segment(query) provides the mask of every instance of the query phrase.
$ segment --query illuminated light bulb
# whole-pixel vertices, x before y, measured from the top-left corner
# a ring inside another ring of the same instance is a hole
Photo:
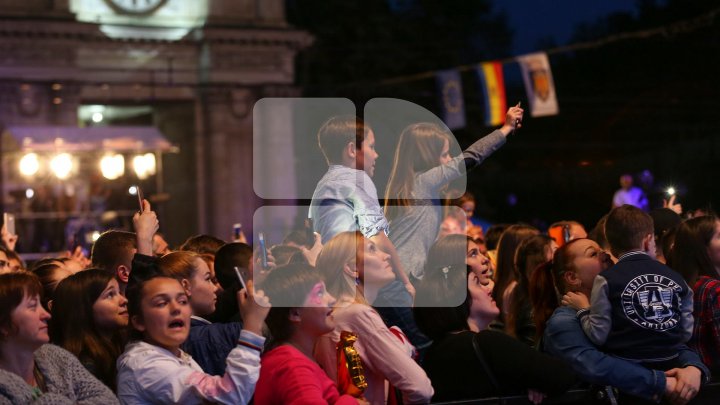
[[[67,179],[71,173],[73,164],[71,155],[67,153],[62,153],[57,155],[52,159],[50,163],[50,167],[53,172],[55,176],[62,180]]]
[[[24,176],[31,176],[37,173],[39,169],[39,162],[38,155],[34,153],[28,153],[22,157],[19,163],[19,167],[20,173]]]
[[[147,153],[143,155],[138,155],[134,157],[133,161],[133,165],[135,172],[139,179],[145,179],[151,175],[154,175],[156,172],[156,164],[155,155],[152,153]]]
[[[117,154],[108,154],[101,159],[100,164],[101,171],[104,177],[110,180],[114,180],[120,177],[124,174],[124,159],[123,155]]]

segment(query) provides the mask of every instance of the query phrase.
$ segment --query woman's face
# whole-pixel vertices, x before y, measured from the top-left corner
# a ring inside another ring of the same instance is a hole
[[[707,248],[709,256],[717,272],[720,274],[720,220],[716,220],[715,225],[714,231]]]
[[[482,284],[481,278],[473,271],[468,274],[468,293],[470,296],[472,301],[470,311],[470,317],[478,319],[484,319],[489,321],[494,319],[499,315],[500,311],[492,297],[492,290],[488,287]]]
[[[128,322],[127,299],[119,293],[119,286],[117,281],[113,278],[108,283],[105,289],[100,295],[93,305],[93,317],[95,325],[101,330],[109,331],[113,331],[123,327],[127,326]]]
[[[186,291],[178,281],[171,278],[161,277],[147,281],[143,287],[141,302],[141,316],[134,316],[132,320],[133,327],[142,333],[145,341],[170,351],[179,356],[179,347],[186,340],[189,333],[191,310]]]
[[[569,251],[573,258],[572,262],[572,266],[578,279],[580,280],[580,289],[591,292],[594,279],[599,273],[613,265],[611,258],[606,252],[602,250],[596,242],[589,239],[581,239],[574,243],[568,247]]]
[[[478,276],[482,285],[488,285],[490,281],[490,262],[488,258],[481,253],[478,246],[475,242],[469,241],[467,245],[466,262],[472,269],[472,272]]]
[[[335,322],[332,316],[333,308],[336,302],[335,298],[326,291],[324,282],[317,282],[313,287],[306,297],[303,307],[297,309],[300,315],[300,321],[299,328],[311,336],[320,336],[330,332],[335,329]]]
[[[364,237],[364,248],[362,272],[361,276],[365,285],[371,285],[377,287],[383,286],[395,280],[395,275],[390,264],[390,256],[377,248],[374,242]]]
[[[50,318],[50,314],[41,306],[39,295],[30,296],[26,295],[17,307],[11,312],[11,320],[14,330],[5,332],[9,334],[5,341],[11,341],[16,343],[20,346],[28,347],[32,351],[49,342],[48,328],[47,323]]]
[[[444,142],[439,158],[439,164],[442,165],[449,163],[452,159],[452,158],[449,152],[449,143],[448,139],[445,139]]]
[[[195,268],[193,275],[189,281],[188,296],[189,294],[193,314],[201,316],[210,314],[214,312],[217,299],[216,293],[217,287],[213,282],[213,276],[207,264],[200,258],[195,258],[194,264]]]
[[[9,273],[13,271],[12,268],[11,264],[7,256],[4,252],[0,251],[0,274]]]

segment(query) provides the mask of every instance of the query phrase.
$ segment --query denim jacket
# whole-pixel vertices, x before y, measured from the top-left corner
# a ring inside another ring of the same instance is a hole
[[[584,333],[580,321],[576,315],[576,311],[569,307],[558,307],[548,321],[543,337],[542,349],[549,354],[564,359],[582,379],[594,384],[611,385],[628,394],[654,401],[659,402],[664,394],[667,379],[662,371],[648,369],[639,364],[607,355],[594,346]],[[701,361],[698,355],[686,346],[682,346],[679,352],[680,363],[687,366],[693,365],[703,372],[703,382],[707,381],[710,376],[709,370]]]

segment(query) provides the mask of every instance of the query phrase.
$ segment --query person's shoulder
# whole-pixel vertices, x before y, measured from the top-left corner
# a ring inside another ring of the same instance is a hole
[[[152,344],[140,341],[130,342],[126,347],[125,352],[119,357],[117,363],[119,369],[123,367],[134,368],[138,368],[145,367],[152,364],[158,364],[158,362],[170,361],[174,363],[179,363],[179,360],[169,352]]]
[[[57,363],[66,365],[70,362],[79,362],[79,360],[71,353],[65,349],[59,346],[52,344],[48,343],[43,345],[38,349],[34,353],[35,358],[39,359],[43,359]]]
[[[546,330],[552,331],[560,329],[566,327],[571,324],[575,324],[579,323],[576,314],[576,310],[570,307],[566,306],[561,306],[556,309],[548,320],[546,324]]]
[[[705,276],[701,276],[695,284],[694,289],[697,293],[698,296],[702,295],[709,296],[720,296],[720,280],[716,278]]]
[[[273,368],[277,367],[288,368],[296,367],[302,365],[306,365],[309,360],[305,355],[295,348],[286,344],[278,346],[263,354],[261,358],[261,368]]]

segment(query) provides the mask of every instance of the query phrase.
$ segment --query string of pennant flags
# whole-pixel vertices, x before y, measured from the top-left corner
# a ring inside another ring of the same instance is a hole
[[[546,52],[538,52],[517,57],[516,61],[520,64],[523,80],[532,117],[556,115],[559,111],[556,93],[549,61]],[[492,61],[479,63],[473,68],[483,97],[485,109],[485,125],[494,126],[504,123],[507,106],[503,69],[503,63],[499,61]],[[457,68],[435,72],[435,77],[438,94],[440,98],[441,117],[450,130],[466,127],[466,120],[460,72]]]
[[[503,63],[517,62],[520,66],[532,118],[559,114],[558,98],[556,93],[548,54],[553,54],[595,48],[628,39],[643,39],[658,35],[671,36],[692,31],[704,27],[711,26],[720,12],[719,7],[697,17],[650,29],[616,34],[592,41],[572,44],[501,60],[482,62],[472,65],[465,65],[446,70],[425,72],[413,75],[393,78],[382,81],[378,85],[389,85],[434,77],[441,108],[441,117],[450,130],[466,127],[465,108],[462,90],[461,72],[470,70],[474,72],[484,101],[485,111],[485,126],[496,126],[504,122],[507,106],[503,70]]]

